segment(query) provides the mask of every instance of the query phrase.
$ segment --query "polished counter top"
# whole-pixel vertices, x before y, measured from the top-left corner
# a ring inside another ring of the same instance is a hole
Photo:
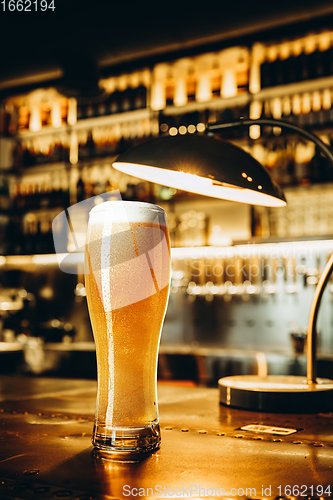
[[[195,497],[262,498],[283,496],[326,497],[333,494],[333,414],[282,414],[263,413],[234,409],[219,405],[218,389],[158,384],[158,391],[162,442],[160,450],[142,461],[130,463],[107,461],[95,458],[92,453],[91,439],[95,407],[96,381],[1,376],[0,381],[0,498],[33,499],[68,498],[72,499],[146,498]],[[248,430],[242,428],[251,424],[259,426]]]

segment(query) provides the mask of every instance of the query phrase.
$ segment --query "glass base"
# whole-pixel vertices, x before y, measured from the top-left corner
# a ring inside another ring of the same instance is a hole
[[[103,434],[99,430],[95,428],[93,440],[94,450],[95,456],[105,459],[130,461],[131,460],[139,460],[158,450],[160,446],[161,437],[159,424],[154,424],[150,426],[137,428],[111,428],[105,429]]]

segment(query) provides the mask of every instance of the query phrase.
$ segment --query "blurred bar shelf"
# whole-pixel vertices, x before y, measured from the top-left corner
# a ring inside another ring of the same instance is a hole
[[[102,127],[124,123],[133,121],[137,121],[151,118],[152,112],[149,108],[145,108],[126,112],[84,119],[78,120],[75,125],[63,125],[59,127],[46,126],[41,128],[39,131],[23,131],[18,133],[16,137],[21,139],[29,139],[49,135],[57,135],[68,132],[82,130],[89,130],[94,127]]]
[[[167,106],[162,110],[161,110],[163,114],[172,116],[185,113],[189,113],[197,111],[214,110],[222,110],[227,108],[240,107],[246,106],[251,100],[251,94],[246,93],[235,96],[227,98],[219,99],[215,99],[203,102],[197,102],[189,103],[185,105],[181,106]]]
[[[288,83],[281,85],[273,86],[262,89],[257,92],[252,94],[252,100],[262,100],[284,96],[287,96],[295,94],[300,94],[333,87],[333,76],[328,76],[320,78],[298,82],[292,83]]]

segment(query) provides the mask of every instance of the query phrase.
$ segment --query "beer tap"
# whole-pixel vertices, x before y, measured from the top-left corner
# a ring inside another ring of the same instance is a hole
[[[289,258],[285,258],[284,260],[285,278],[285,290],[287,294],[292,294],[296,293],[300,290],[299,289],[297,284],[296,259],[295,257],[291,257]]]
[[[263,274],[263,280],[262,284],[263,290],[263,296],[264,298],[277,293],[278,288],[277,287],[278,260],[278,257],[271,257],[268,265],[268,259],[264,259]]]
[[[224,282],[225,291],[224,298],[226,301],[230,301],[232,297],[236,295],[238,291],[238,288],[235,283],[235,263],[234,259],[228,258],[226,258],[225,263],[225,284]]]

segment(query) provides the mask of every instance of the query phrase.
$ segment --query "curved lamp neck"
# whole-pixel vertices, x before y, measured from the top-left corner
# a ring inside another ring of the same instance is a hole
[[[333,253],[325,267],[317,285],[312,302],[310,312],[307,331],[307,384],[316,384],[316,372],[317,364],[316,360],[317,342],[317,335],[316,324],[322,296],[331,274],[333,270]],[[232,128],[248,127],[254,125],[277,127],[291,130],[310,141],[314,142],[321,151],[330,161],[333,168],[333,153],[330,147],[325,144],[320,138],[303,128],[291,123],[280,120],[261,118],[257,119],[242,119],[226,122],[220,122],[208,125],[205,133],[210,134]]]
[[[243,126],[248,127],[254,125],[267,126],[285,128],[291,130],[297,134],[302,136],[308,140],[314,142],[318,147],[329,159],[332,163],[333,167],[333,153],[330,147],[325,144],[321,139],[314,134],[299,126],[282,120],[270,119],[263,118],[255,119],[245,119],[241,118],[236,120],[227,122],[219,122],[212,124],[208,124],[206,129],[206,133],[216,132],[231,128],[239,128]]]

